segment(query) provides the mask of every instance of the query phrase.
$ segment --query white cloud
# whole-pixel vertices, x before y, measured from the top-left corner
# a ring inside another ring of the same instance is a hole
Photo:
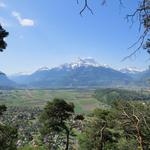
[[[20,25],[25,26],[34,26],[35,25],[34,20],[26,18],[22,18],[20,13],[19,13],[15,11],[13,11],[12,14],[15,18],[16,17],[17,20],[19,21]]]
[[[2,2],[0,2],[0,8],[6,8],[6,4]]]

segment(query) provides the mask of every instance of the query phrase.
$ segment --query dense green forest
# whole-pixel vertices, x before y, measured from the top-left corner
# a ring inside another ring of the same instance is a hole
[[[102,101],[110,104],[112,102],[115,100],[119,100],[134,101],[146,101],[150,100],[150,93],[148,91],[142,90],[138,91],[140,90],[136,91],[134,90],[118,89],[109,88],[107,89],[100,89],[95,91],[95,98],[99,100],[100,101]]]
[[[74,90],[59,92],[61,91],[56,92],[59,98],[50,97],[52,98],[48,101],[43,101],[43,105],[34,106],[33,102],[40,102],[32,95],[28,101],[33,105],[16,106],[12,105],[8,105],[9,103],[10,94],[16,91],[1,91],[1,104],[5,99],[7,103],[7,108],[5,105],[1,105],[0,109],[0,146],[1,144],[0,150],[13,150],[17,149],[22,150],[83,150],[146,150],[150,149],[150,103],[149,99],[150,95],[149,91],[133,91],[121,89],[100,89],[93,91],[94,90],[85,91],[87,90],[72,91]],[[97,107],[88,110],[88,114],[86,110],[79,111],[75,108],[80,106],[76,103],[83,102],[87,108],[88,101],[82,99],[84,94],[84,99],[91,97],[91,106],[93,96],[93,104],[97,98]],[[41,90],[37,91],[34,91],[34,93],[41,95]],[[16,100],[14,95],[15,103],[19,102],[19,99]],[[25,96],[18,91],[19,95],[24,97]],[[67,92],[71,94],[72,96],[68,96]],[[66,96],[71,98],[69,99],[65,98]],[[72,95],[76,95],[76,99]],[[61,95],[64,98],[60,98]],[[46,95],[48,96],[46,90]],[[64,93],[64,97],[62,93]]]

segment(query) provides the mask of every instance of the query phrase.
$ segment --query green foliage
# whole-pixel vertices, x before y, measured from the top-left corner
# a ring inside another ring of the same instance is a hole
[[[70,129],[69,122],[74,112],[74,107],[73,103],[68,104],[65,100],[61,99],[55,99],[51,102],[48,102],[41,117],[41,122],[43,123],[43,127],[41,131],[42,137],[43,135],[43,140],[48,144],[48,148],[50,149],[52,148],[57,149],[62,143],[61,141],[59,144],[59,137],[61,137],[61,140],[63,141],[65,140],[62,140],[63,135],[66,135],[66,139],[65,144],[66,142],[66,148],[64,149],[68,150],[69,146],[69,138],[71,130]]]
[[[0,150],[15,150],[17,149],[16,145],[18,134],[17,129],[12,127],[8,125],[6,125],[1,122],[0,123]],[[0,105],[0,116],[2,117],[3,112],[7,110],[5,109],[7,109],[5,105]]]
[[[128,138],[131,139],[135,139],[137,142],[138,147],[143,150],[143,149],[146,150],[150,148],[150,142],[149,144],[150,134],[150,103],[146,102],[119,102],[117,107],[118,111],[123,113],[119,113],[118,117],[121,122],[122,122],[122,126],[124,131],[124,135]]]
[[[18,134],[16,129],[12,127],[5,125],[0,125],[0,150],[15,150],[17,149],[16,145],[17,139]]]
[[[104,102],[108,104],[112,104],[114,101],[119,100],[134,101],[146,101],[150,100],[150,94],[149,92],[139,91],[128,90],[122,89],[117,89],[109,88],[107,89],[100,89],[96,90],[94,95],[96,99],[97,98],[100,101]]]
[[[17,147],[22,147],[27,144],[32,143],[32,140],[38,136],[38,131],[40,127],[40,122],[39,124],[38,118],[42,111],[41,109],[37,107],[33,108],[29,107],[8,107],[7,111],[4,114],[1,118],[1,119],[4,124],[10,124],[12,126],[16,127],[18,131],[18,138]]]
[[[122,131],[115,117],[115,112],[109,110],[105,110],[97,109],[93,112],[93,115],[87,119],[87,121],[85,125],[85,129],[83,131],[83,135],[79,138],[79,142],[81,147],[81,149],[93,150],[98,149],[102,150],[105,149],[116,149],[116,144],[121,136],[122,135]]]
[[[102,150],[138,150],[136,149],[143,150],[148,150],[150,147],[150,141],[149,143],[150,135],[150,105],[149,103],[137,102],[116,101],[112,108],[108,110],[96,109],[93,113],[88,119],[87,117],[87,122],[85,122],[85,128],[79,138],[79,142],[81,149],[82,150],[86,149],[89,150],[93,150],[97,149]]]
[[[22,148],[17,149],[19,150],[45,150],[45,148],[43,147],[35,147],[28,145],[27,145]]]
[[[66,120],[68,120],[70,116],[71,116],[73,112],[74,114],[74,106],[73,104],[69,104],[62,99],[55,99],[51,102],[48,102],[45,108],[44,109],[43,115],[42,115],[41,119],[46,125],[47,126],[48,124],[49,128],[50,128],[54,131],[59,132],[63,130],[65,128],[66,124]]]
[[[3,111],[4,113],[7,109],[8,108],[4,105],[0,105],[0,116],[3,115]]]

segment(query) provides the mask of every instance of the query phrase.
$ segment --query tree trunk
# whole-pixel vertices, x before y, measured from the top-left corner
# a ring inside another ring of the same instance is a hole
[[[104,148],[103,133],[106,127],[106,121],[105,123],[101,130],[100,131],[100,145],[99,150],[103,150]]]
[[[66,130],[66,146],[65,150],[68,150],[69,148],[69,136],[70,134],[68,130]]]

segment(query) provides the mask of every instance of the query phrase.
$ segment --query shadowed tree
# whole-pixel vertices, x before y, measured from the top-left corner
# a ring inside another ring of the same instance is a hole
[[[17,134],[17,129],[12,127],[8,125],[3,124],[0,120],[0,150],[17,150],[17,146],[16,145],[18,133]],[[0,105],[0,116],[1,118],[3,114],[7,109],[8,108],[4,105]]]
[[[0,52],[3,52],[4,48],[5,50],[7,46],[7,44],[4,39],[5,38],[7,37],[9,33],[0,25]]]
[[[41,120],[43,124],[42,134],[44,135],[45,140],[49,138],[47,137],[52,137],[51,141],[55,140],[55,143],[53,144],[51,144],[49,140],[49,149],[53,149],[53,146],[56,146],[57,136],[59,137],[60,134],[64,132],[66,136],[65,146],[65,150],[68,150],[69,148],[69,142],[70,130],[68,121],[69,121],[72,116],[74,112],[74,105],[72,103],[70,104],[65,101],[62,99],[55,99],[51,102],[48,102],[41,117]],[[61,141],[64,142],[64,139]],[[55,147],[54,149],[56,149]]]
[[[4,113],[7,109],[8,108],[4,105],[0,105],[0,118],[3,114],[3,111]]]

